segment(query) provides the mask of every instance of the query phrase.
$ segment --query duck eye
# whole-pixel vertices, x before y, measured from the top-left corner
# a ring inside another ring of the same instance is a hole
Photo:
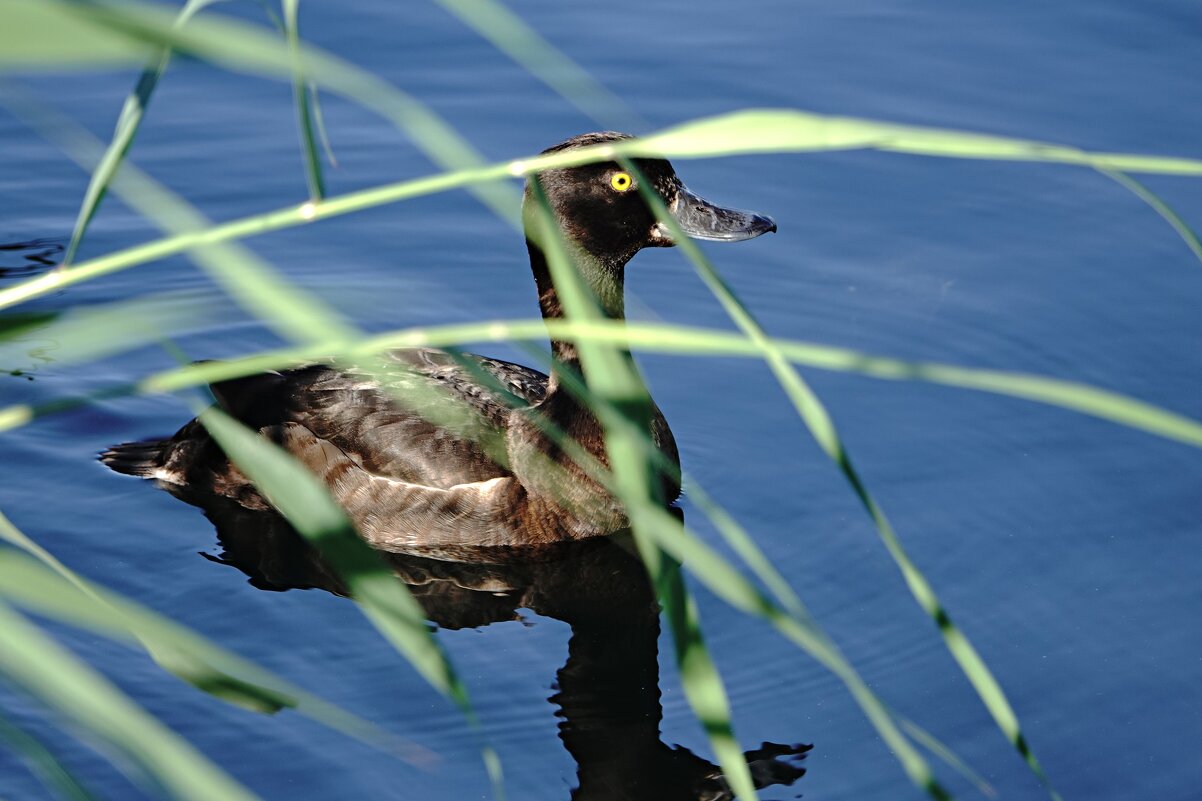
[[[610,184],[613,189],[619,192],[625,192],[631,189],[633,185],[633,180],[629,173],[623,172],[617,172],[612,175],[610,179]]]

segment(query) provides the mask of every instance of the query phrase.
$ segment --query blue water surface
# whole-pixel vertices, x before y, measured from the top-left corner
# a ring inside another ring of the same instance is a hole
[[[999,679],[1050,779],[1065,799],[1195,799],[1202,784],[1202,591],[1202,454],[1197,449],[1062,409],[958,389],[805,370],[903,543]],[[713,201],[774,215],[779,234],[706,251],[770,333],[889,356],[1049,375],[1113,390],[1191,417],[1202,418],[1202,265],[1162,217],[1114,181],[1087,168],[846,152],[677,161],[683,180]],[[700,116],[756,107],[784,107],[1029,138],[1086,148],[1202,158],[1202,19],[1195,2],[752,2],[571,3],[525,0],[512,9],[628,104],[638,134]],[[98,400],[0,436],[3,513],[71,567],[435,753],[434,761],[412,766],[288,712],[266,717],[229,706],[168,676],[140,652],[49,624],[71,648],[263,799],[470,799],[491,793],[476,739],[460,715],[379,637],[350,601],[320,591],[259,592],[241,574],[196,556],[217,551],[212,527],[197,510],[94,461],[106,445],[172,433],[191,413],[176,398]],[[1049,797],[996,727],[910,594],[852,491],[812,440],[766,366],[754,360],[645,356],[639,360],[680,444],[685,469],[750,531],[878,695],[954,749],[1008,800]],[[520,235],[461,190],[256,237],[247,246],[370,331],[480,319],[529,317],[538,312]],[[428,103],[490,160],[528,155],[571,135],[601,127],[432,2],[301,3],[302,35]],[[156,92],[131,159],[217,221],[300,203],[306,196],[290,86],[178,59]],[[700,615],[729,693],[741,744],[814,742],[805,778],[764,798],[879,799],[921,798],[837,678],[769,630],[699,590]],[[559,742],[551,689],[567,652],[568,626],[531,612],[524,621],[440,632],[501,755],[510,799],[569,799],[578,783],[576,763]],[[0,242],[68,236],[88,177],[53,145],[0,108]],[[24,307],[38,311],[117,301],[153,291],[210,292],[217,322],[181,332],[176,341],[190,358],[224,358],[280,342],[222,296],[185,257],[174,257],[73,287]],[[321,104],[338,165],[325,170],[331,195],[436,172],[437,167],[388,122],[334,95]],[[78,366],[56,362],[54,342],[32,339],[0,378],[3,405],[82,395],[174,365],[174,357],[156,346]],[[676,251],[645,251],[628,268],[629,310],[634,318],[733,328],[718,303]],[[19,77],[21,88],[106,139],[138,70]],[[25,697],[0,686],[0,704],[105,799],[154,798]],[[664,741],[714,759],[685,700],[665,640],[660,643]],[[153,225],[113,199],[95,219],[83,259],[155,238]],[[1196,178],[1139,177],[1187,221],[1202,229],[1202,192]],[[14,753],[0,750],[0,796],[12,801],[53,797]],[[0,287],[20,281],[31,265],[0,251]],[[259,5],[230,2],[212,11],[266,24]],[[942,764],[938,775],[961,798],[977,791]],[[685,516],[713,535],[685,492]],[[518,352],[492,344],[481,351],[516,359]]]

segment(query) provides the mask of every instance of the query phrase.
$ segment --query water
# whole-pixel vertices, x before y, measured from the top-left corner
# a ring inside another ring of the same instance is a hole
[[[1066,799],[1194,798],[1202,777],[1198,564],[1202,461],[1195,450],[1057,409],[950,389],[808,372],[903,541],[1004,685],[1043,764]],[[781,226],[776,236],[709,252],[770,332],[891,355],[1053,375],[1113,389],[1197,418],[1202,397],[1202,268],[1160,218],[1104,176],[1065,167],[942,161],[865,152],[678,162],[689,186],[718,202],[773,214]],[[1196,134],[1202,121],[1196,50],[1202,21],[1192,3],[902,4],[763,2],[750,9],[717,3],[566,5],[537,0],[520,6],[521,15],[629,103],[651,128],[739,107],[784,106],[1029,137],[1095,149],[1202,157]],[[475,745],[458,713],[415,675],[345,600],[321,591],[263,592],[196,553],[221,554],[212,526],[194,509],[95,463],[94,454],[110,443],[169,433],[189,416],[179,402],[160,398],[98,402],[2,436],[3,509],[16,523],[78,571],[167,615],[439,755],[420,769],[389,758],[288,713],[266,718],[226,706],[166,676],[145,658],[96,638],[54,628],[81,655],[262,797],[475,799],[489,793]],[[1046,798],[993,725],[914,603],[849,490],[809,439],[765,367],[751,361],[646,357],[641,364],[681,446],[685,468],[749,528],[879,695],[952,746],[1008,799]],[[465,193],[451,193],[257,238],[250,246],[373,330],[536,311],[521,242]],[[492,159],[526,154],[595,125],[438,9],[421,4],[362,3],[351,9],[305,5],[305,35],[430,102]],[[220,221],[295,202],[305,196],[288,88],[182,61],[164,80],[133,154],[138,163]],[[836,680],[767,630],[700,592],[701,616],[730,693],[742,745],[814,743],[804,778],[764,797],[826,799],[919,797]],[[516,621],[442,631],[504,762],[511,798],[556,799],[599,792],[561,740],[553,684],[568,655],[569,623],[536,607]],[[65,236],[87,178],[13,118],[1,114],[0,242]],[[384,122],[331,97],[323,105],[340,166],[327,176],[334,193],[431,172],[431,165]],[[18,377],[0,376],[5,403],[75,395],[171,365],[170,357],[150,348],[79,368],[54,364],[52,343],[40,343]],[[628,271],[634,317],[726,326],[721,309],[675,252],[644,252]],[[30,90],[106,137],[134,72],[27,80]],[[641,729],[629,754],[662,774],[665,742],[712,761],[660,638],[661,735]],[[75,287],[30,309],[112,301],[150,290],[200,291],[206,280],[182,258]],[[104,799],[142,796],[97,754],[63,736],[28,703],[5,691],[3,708],[43,738]],[[231,310],[222,324],[180,338],[189,356],[215,358],[273,344],[270,335]],[[114,201],[97,218],[85,257],[139,242],[155,232]],[[1197,182],[1149,176],[1145,182],[1198,228],[1202,212]],[[0,753],[0,797],[48,797],[10,753]],[[0,251],[0,283],[16,281],[30,266],[17,252]],[[649,629],[625,624],[643,637],[638,670],[647,670]],[[947,784],[966,797],[970,788],[944,769]]]

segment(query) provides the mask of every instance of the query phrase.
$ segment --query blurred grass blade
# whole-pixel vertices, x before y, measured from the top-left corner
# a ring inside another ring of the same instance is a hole
[[[0,674],[67,718],[110,743],[172,797],[184,801],[253,801],[256,797],[173,732],[134,703],[114,685],[40,632],[24,618],[0,602]]]
[[[611,154],[694,157],[744,153],[860,149],[867,148],[944,157],[1055,162],[1130,172],[1202,175],[1202,160],[1091,152],[1047,143],[922,126],[902,125],[866,119],[820,115],[795,110],[763,109],[743,111],[689,122],[650,137],[613,149]],[[146,51],[130,47],[130,40],[174,48],[231,69],[288,80],[292,78],[293,55],[287,46],[252,25],[213,15],[196,20],[185,29],[174,29],[172,17],[157,6],[133,1],[114,6],[53,0],[9,0],[3,10],[0,43],[0,68],[16,69],[43,66],[75,66],[111,62],[116,53]],[[420,104],[374,76],[307,44],[300,44],[306,75],[313,81],[391,119],[410,134],[439,163],[452,168],[480,167],[478,155],[457,133]],[[33,47],[7,31],[13,30],[34,36],[39,47]],[[504,200],[503,214],[513,212],[511,194]]]
[[[727,285],[694,242],[685,235],[663,201],[646,181],[638,180],[639,189],[662,223],[668,226],[679,247],[735,323],[761,350],[765,360],[819,446],[837,466],[869,514],[883,543],[899,568],[914,599],[936,624],[949,650],[1000,729],[1056,801],[1060,798],[1028,744],[1013,709],[1000,685],[970,641],[954,623],[930,583],[905,551],[891,524],[856,470],[829,413],[824,405],[779,348],[774,345],[752,314]],[[634,163],[626,161],[628,168],[638,173]]]
[[[325,124],[318,91],[316,84],[310,82],[306,85],[309,93],[309,100],[312,110],[312,116],[321,146],[330,165],[335,167],[338,165]]]
[[[613,480],[612,489],[626,508],[637,549],[654,581],[673,631],[686,696],[702,724],[726,779],[739,800],[752,801],[758,798],[748,765],[734,736],[725,689],[697,629],[697,611],[686,594],[678,572],[673,582],[670,569],[649,528],[654,526],[653,509],[663,509],[664,498],[658,498],[659,472],[646,457],[639,437],[626,422],[633,423],[646,433],[650,419],[650,397],[628,354],[606,343],[581,343],[578,349],[588,388],[606,403],[592,407],[602,425]],[[534,176],[530,184],[535,202],[532,209],[532,238],[544,251],[554,286],[568,320],[598,320],[602,315],[594,293],[583,281],[553,214],[540,182]]]
[[[82,18],[66,5],[42,0],[5,0],[0,9],[0,70],[6,65],[27,69],[44,69],[116,67],[142,62],[153,48],[137,38],[117,34],[92,21]]]
[[[264,352],[222,362],[199,363],[152,374],[131,385],[124,393],[163,393],[270,370],[283,369],[335,357],[366,357],[391,348],[456,346],[472,342],[541,341],[548,333],[557,338],[619,342],[641,351],[680,355],[713,355],[763,358],[761,348],[740,334],[719,330],[649,323],[575,322],[531,320],[490,321],[394,331],[353,343],[338,340],[307,346]],[[1202,423],[1128,396],[1084,384],[1026,374],[926,362],[908,362],[847,349],[798,341],[771,339],[771,343],[791,362],[826,370],[855,373],[882,380],[917,381],[1008,396],[1074,411],[1202,449]],[[27,407],[0,407],[0,431],[28,420]]]
[[[687,484],[687,497],[707,515],[723,536],[777,600],[776,608],[673,516],[668,516],[659,508],[652,509],[651,526],[673,532],[671,538],[657,532],[655,541],[635,537],[640,556],[651,574],[668,615],[676,611],[680,622],[679,594],[670,588],[669,569],[680,565],[679,559],[687,555],[691,571],[718,596],[745,613],[768,619],[787,638],[842,680],[887,744],[897,744],[895,751],[916,783],[936,799],[946,795],[922,763],[909,760],[918,754],[907,744],[889,712],[830,639],[813,620],[799,598],[746,532],[710,499],[697,483],[682,475]],[[645,433],[623,425],[619,415],[568,370],[559,375],[563,386],[595,410],[602,409],[608,423],[629,429],[632,434],[642,436],[643,453],[664,471],[675,469]],[[612,491],[614,486],[611,476],[586,453],[577,454],[577,449],[567,453],[588,475]],[[715,672],[710,679],[700,679],[710,687],[697,692],[699,718],[715,717],[705,699],[725,698],[720,679]],[[960,773],[972,772],[950,749],[923,731],[924,745]],[[680,643],[688,643],[686,627],[673,629]],[[557,446],[566,448],[575,441],[552,438]],[[734,587],[741,587],[733,598],[722,597]],[[664,555],[663,547],[680,556],[676,560]],[[715,746],[730,751],[724,741]],[[532,346],[526,351],[535,354]]]
[[[22,312],[0,315],[0,347],[4,347],[5,343],[22,338],[43,330],[60,315],[60,312],[52,311],[39,311],[37,312]]]
[[[324,485],[286,452],[216,408],[198,409],[198,418],[226,454],[306,540],[312,543],[347,584],[351,595],[378,630],[432,686],[452,700],[463,713],[477,735],[481,726],[465,686],[433,633],[428,629],[423,609],[375,551],[365,544]],[[481,753],[498,801],[504,800],[501,764],[490,744],[482,743]]]
[[[94,306],[75,305],[64,313],[25,315],[0,315],[0,364],[9,364],[21,359],[33,358],[62,367],[96,360],[130,349],[155,342],[165,335],[177,335],[229,320],[228,307],[220,304],[221,297],[214,292],[172,292],[154,294],[133,300]]]
[[[352,595],[381,633],[400,650],[431,685],[461,705],[468,703],[465,691],[445,654],[427,627],[423,610],[387,567],[383,560],[359,538],[350,522],[322,484],[280,447],[259,436],[216,408],[200,409],[198,418],[229,457],[256,485],[279,511],[308,540],[313,543],[347,583]]]
[[[842,680],[884,740],[892,746],[910,777],[935,800],[947,796],[892,720],[892,716],[826,634],[817,626],[796,594],[746,532],[694,482],[683,476],[689,498],[710,518],[724,538],[777,599],[777,608],[685,527],[680,519],[664,513],[662,505],[646,506],[653,538],[634,536],[641,557],[651,576],[672,627],[678,658],[690,653],[691,668],[683,682],[689,702],[700,721],[709,721],[706,731],[721,760],[742,759],[729,723],[730,713],[722,683],[700,639],[700,627],[686,622],[696,617],[687,607],[693,603],[683,584],[675,586],[680,559],[688,557],[690,568],[716,595],[745,613],[768,619],[791,641]],[[642,430],[634,429],[616,410],[569,371],[560,372],[561,384],[605,421],[609,438],[617,431],[640,437],[643,456],[651,461],[652,468],[668,472],[677,470]],[[590,455],[567,449],[575,441],[552,438],[557,447],[562,447],[588,475],[612,492],[618,491],[612,477]],[[924,745],[960,773],[976,776],[950,749],[924,731]],[[665,554],[664,548],[677,555],[676,560]],[[734,597],[723,596],[738,587]],[[671,538],[661,532],[673,531]]]
[[[71,237],[62,261],[62,266],[69,265],[73,261],[87,229],[105,195],[112,180],[134,140],[152,95],[170,60],[171,49],[163,48],[146,64],[133,90],[126,99],[116,125],[113,137],[91,177],[83,199]],[[205,7],[221,0],[188,0],[176,18],[175,25],[183,25],[196,13]]]
[[[124,41],[131,37],[150,44],[169,47],[224,68],[291,82],[296,73],[297,51],[307,80],[349,99],[387,119],[405,133],[436,164],[447,170],[475,168],[485,164],[477,150],[430,108],[376,76],[298,39],[293,47],[258,26],[217,14],[195,19],[185,28],[174,27],[170,17],[154,4],[131,1],[112,6],[66,0],[40,0],[70,11],[100,29],[99,35],[117,35]],[[513,221],[516,216],[517,198],[511,188],[497,183],[470,187],[470,191],[502,218]],[[0,69],[25,67],[21,59],[10,59],[0,50]],[[5,18],[0,8],[0,24]]]
[[[739,129],[742,112],[697,122],[705,127],[707,137],[694,141],[685,136],[659,136],[476,167],[385,185],[324,200],[318,204],[307,202],[168,237],[84,262],[70,269],[54,271],[0,290],[0,309],[59,290],[67,286],[201,246],[230,241],[395,202],[522,175],[550,166],[566,166],[611,159],[620,154],[638,155],[697,156],[751,151],[758,137],[749,132],[749,141],[730,142],[717,134]],[[1164,159],[1124,154],[1112,154],[1115,161],[1147,165],[1149,170],[1185,175],[1202,175],[1202,162],[1183,159]],[[1084,153],[1085,159],[1101,162],[1105,155]],[[803,114],[799,112],[773,111],[760,114]],[[1068,163],[1082,163],[1081,159],[1070,159]],[[813,142],[808,149],[822,149]]]
[[[313,110],[310,106],[307,80],[305,76],[300,50],[298,10],[299,0],[282,0],[284,26],[290,53],[292,58],[294,106],[296,111],[306,177],[311,200],[316,202],[324,198],[326,193],[322,168],[314,131]]]
[[[729,701],[721,678],[704,642],[696,602],[687,592],[681,572],[675,563],[663,560],[663,575],[658,582],[673,638],[675,656],[683,688],[694,713],[703,726],[731,788],[740,799],[755,799],[757,795],[745,757],[733,733]],[[726,768],[730,765],[742,765],[744,769],[731,774]]]
[[[902,727],[909,736],[954,769],[988,798],[996,798],[998,794],[995,788],[976,771],[930,733],[910,720],[902,719],[900,723]]]
[[[639,130],[646,126],[622,99],[608,90],[588,72],[540,35],[509,8],[496,0],[434,0],[440,5],[514,61],[570,102],[587,115],[609,127],[625,130]]]
[[[762,358],[762,348],[742,335],[721,330],[652,323],[629,323],[623,326],[608,321],[574,322],[531,319],[487,321],[393,331],[355,342],[339,340],[254,354],[228,361],[199,363],[155,373],[132,385],[130,392],[163,393],[270,370],[283,369],[335,357],[364,358],[392,348],[460,346],[472,342],[542,341],[548,332],[555,338],[620,343],[639,351],[690,356],[712,355]],[[791,362],[824,370],[854,373],[882,380],[916,381],[1007,396],[1074,411],[1202,449],[1202,423],[1129,396],[1085,384],[1029,374],[928,362],[909,362],[848,349],[793,340],[769,339],[769,343]]]
[[[262,318],[284,336],[300,341],[355,337],[356,330],[318,299],[288,283],[268,264],[243,246],[230,243],[197,244],[188,254],[250,312]],[[212,226],[197,210],[126,160],[120,173],[110,182],[110,186],[127,204],[168,233],[178,234],[201,231]],[[105,156],[100,143],[73,121],[28,98],[21,98],[9,93],[10,108],[49,139],[57,143],[69,157],[86,170]]]
[[[809,621],[795,619],[767,598],[712,548],[692,534],[664,510],[643,506],[643,511],[651,524],[646,530],[652,534],[656,545],[679,562],[685,560],[690,572],[719,598],[745,613],[766,619],[788,640],[813,657],[841,680],[915,785],[937,801],[951,797],[934,777],[928,764],[898,728],[891,713],[872,691],[829,638]]]
[[[1024,161],[1066,164],[1128,172],[1202,176],[1202,160],[1117,153],[1097,153],[1055,144],[946,129],[904,125],[859,118],[830,116],[789,109],[761,109],[742,111],[686,122],[617,149],[627,155],[663,155],[680,158],[772,152],[806,152],[865,149],[950,158]]]
[[[139,644],[166,670],[206,692],[253,711],[274,712],[287,707],[326,726],[414,763],[428,763],[432,755],[426,749],[408,742],[285,681],[158,614],[85,581],[23,533],[0,512],[0,537],[38,559],[44,567],[12,552],[0,550],[0,595],[16,604],[74,626],[85,628],[111,638]]]
[[[47,788],[66,801],[96,801],[96,797],[87,790],[42,742],[0,714],[0,742],[7,743],[11,750],[18,752],[23,756],[30,770]]]

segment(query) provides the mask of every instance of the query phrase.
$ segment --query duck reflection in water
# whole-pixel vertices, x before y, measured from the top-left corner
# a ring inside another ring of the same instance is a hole
[[[734,798],[719,768],[685,748],[668,746],[660,738],[661,709],[657,652],[660,612],[648,575],[625,535],[527,550],[518,558],[510,551],[504,564],[489,563],[498,553],[482,548],[475,563],[462,551],[454,562],[390,553],[381,554],[421,604],[430,620],[445,629],[454,630],[519,620],[519,608],[567,623],[571,628],[567,660],[557,675],[557,691],[548,699],[558,707],[560,738],[577,764],[578,787],[570,795],[576,801],[718,801]],[[255,512],[223,498],[187,498],[201,507],[216,526],[223,553],[205,558],[240,569],[256,588],[273,591],[316,588],[340,595],[348,594],[341,580],[283,519],[271,512]],[[812,746],[766,743],[746,754],[757,787],[790,786],[806,772],[800,763]]]

